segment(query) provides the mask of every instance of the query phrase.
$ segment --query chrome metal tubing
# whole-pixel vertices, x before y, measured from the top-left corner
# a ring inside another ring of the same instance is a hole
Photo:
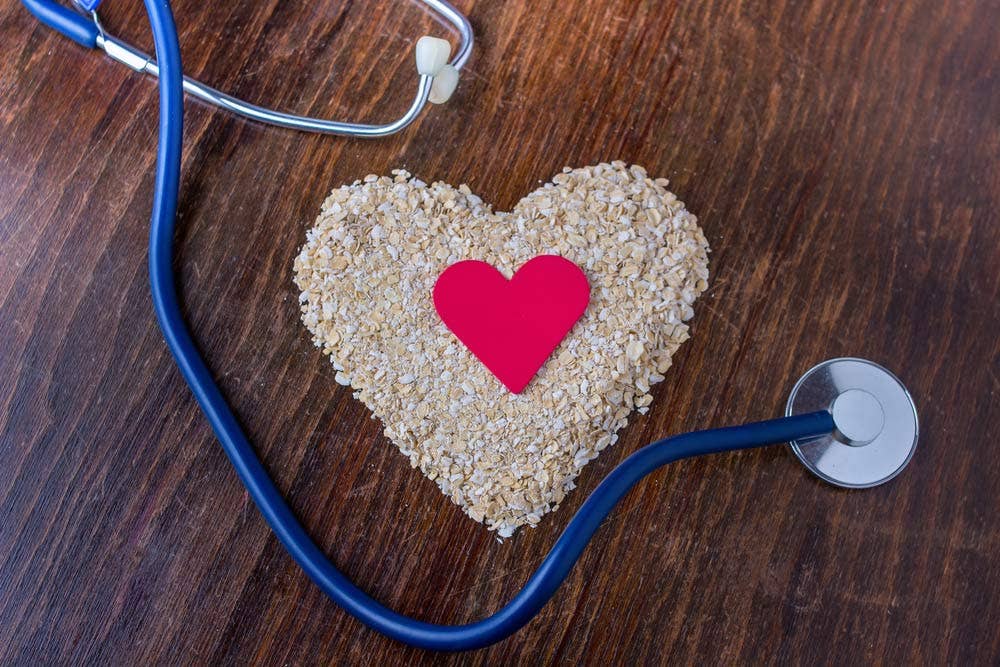
[[[222,92],[187,76],[182,79],[185,92],[210,104],[255,121],[302,131],[354,137],[371,138],[384,137],[397,133],[412,123],[427,104],[433,77],[419,74],[418,85],[413,101],[405,113],[396,120],[383,124],[372,124],[337,121],[288,113],[250,103]],[[129,44],[109,34],[103,27],[96,12],[89,12],[99,32],[96,44],[111,58],[138,72],[158,77],[159,68],[152,57]],[[461,43],[449,64],[459,70],[470,58],[474,40],[471,25],[466,17],[445,0],[419,0],[458,32]]]

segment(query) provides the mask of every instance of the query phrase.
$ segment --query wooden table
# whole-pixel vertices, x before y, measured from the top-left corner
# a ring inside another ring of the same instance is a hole
[[[366,590],[403,612],[438,622],[470,622],[496,610],[517,591],[589,492],[623,458],[657,436],[778,415],[798,374],[827,357],[868,357],[897,372],[915,396],[921,419],[921,443],[909,468],[893,482],[871,491],[839,491],[811,477],[782,446],[673,464],[639,486],[608,521],[556,597],[526,629],[496,647],[449,660],[593,662],[994,663],[1000,656],[1000,456],[1000,296],[1000,50],[996,2],[578,2],[459,3],[476,26],[477,46],[455,97],[399,135],[380,141],[343,140],[260,126],[188,101],[178,260],[184,303],[199,343],[278,484],[329,556]],[[157,116],[156,85],[38,25],[17,2],[0,5],[0,635],[0,663],[413,663],[449,659],[404,647],[371,632],[328,601],[288,558],[250,503],[166,351],[151,311],[145,262]],[[692,332],[647,416],[634,418],[620,442],[587,468],[563,509],[504,543],[467,518],[400,455],[334,374],[299,322],[291,259],[331,187],[403,166],[425,179],[464,183],[503,210],[562,168],[619,158],[663,175],[701,221],[713,248],[711,290],[697,305]],[[358,119],[388,119],[402,111],[414,86],[412,47],[418,35],[444,30],[407,3],[208,3],[176,2],[186,70],[226,90],[290,110]],[[108,2],[106,24],[149,48],[140,2]]]

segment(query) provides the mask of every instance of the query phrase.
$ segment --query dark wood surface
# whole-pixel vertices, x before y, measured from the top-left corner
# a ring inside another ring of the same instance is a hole
[[[920,409],[921,441],[910,467],[891,484],[861,493],[836,490],[814,479],[781,447],[673,464],[639,486],[607,522],[553,601],[518,635],[484,652],[448,657],[412,650],[371,632],[330,603],[291,561],[257,515],[168,356],[152,315],[145,266],[157,113],[155,84],[42,28],[13,0],[0,3],[0,649],[0,664],[226,663],[609,662],[988,664],[1000,660],[1000,456],[1000,216],[1000,6],[995,1],[833,2],[460,2],[476,26],[477,46],[455,98],[391,139],[369,142],[308,135],[257,125],[188,101],[178,259],[185,303],[196,337],[277,482],[324,549],[361,587],[403,612],[438,622],[468,622],[493,612],[516,592],[598,480],[631,452],[660,435],[777,416],[797,375],[824,358],[856,354],[883,363],[906,381]],[[299,322],[290,264],[327,191],[347,181],[402,166],[425,178],[464,183],[502,210],[562,168],[612,159],[635,162],[662,176],[700,218],[713,249],[711,291],[697,304],[692,333],[648,415],[634,419],[619,442],[586,469],[564,508],[503,544],[452,505],[398,453],[334,374]],[[412,46],[417,35],[442,29],[414,5],[395,3],[206,3],[177,1],[186,70],[234,93],[302,112],[366,119],[391,118],[405,107],[413,85]],[[141,3],[115,1],[105,11],[110,28],[149,47]]]

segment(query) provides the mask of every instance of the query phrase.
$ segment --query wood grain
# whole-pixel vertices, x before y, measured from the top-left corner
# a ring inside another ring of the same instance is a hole
[[[989,664],[1000,660],[1000,529],[998,525],[1000,413],[1000,49],[996,1],[629,2],[625,0],[458,3],[474,22],[478,44],[455,98],[392,139],[368,142],[313,136],[252,124],[189,100],[178,256],[184,303],[199,343],[277,482],[328,555],[366,590],[403,612],[438,622],[469,622],[497,610],[522,584],[597,481],[628,454],[657,436],[776,415],[799,373],[824,358],[856,354],[885,364],[908,383],[920,410],[921,442],[912,464],[895,482],[867,492],[837,491],[814,479],[781,447],[673,464],[638,487],[608,521],[556,597],[533,622],[511,639],[476,654],[440,656],[407,648],[371,632],[327,601],[287,557],[249,502],[166,352],[152,315],[144,265],[157,113],[155,84],[42,28],[17,2],[0,1],[0,485],[0,664],[411,663],[415,662]],[[503,210],[563,167],[619,158],[646,165],[698,214],[713,248],[711,291],[697,304],[692,333],[648,415],[634,419],[618,444],[589,466],[563,509],[503,544],[465,517],[399,455],[333,373],[299,322],[290,262],[327,191],[342,183],[402,166],[425,178],[464,183]],[[365,119],[391,118],[409,103],[414,38],[444,29],[407,3],[205,3],[176,1],[187,72],[239,95],[302,112]],[[141,3],[111,2],[105,11],[108,27],[149,47]]]

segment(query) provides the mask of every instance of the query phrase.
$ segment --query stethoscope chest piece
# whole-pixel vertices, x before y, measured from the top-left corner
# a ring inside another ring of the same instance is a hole
[[[823,480],[838,486],[850,488],[866,488],[879,485],[895,477],[909,462],[916,447],[918,435],[918,421],[915,405],[908,391],[896,376],[881,366],[867,360],[852,358],[836,358],[819,364],[808,371],[795,385],[787,403],[786,415],[791,416],[827,409],[832,415],[837,428],[830,434],[811,439],[790,442],[793,452],[808,469]]]

